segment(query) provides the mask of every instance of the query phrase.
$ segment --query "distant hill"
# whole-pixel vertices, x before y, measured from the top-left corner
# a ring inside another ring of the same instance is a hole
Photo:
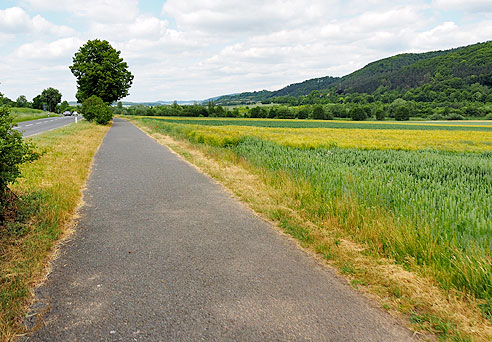
[[[335,92],[341,94],[361,93],[370,94],[379,93],[387,91],[398,91],[402,94],[409,90],[414,90],[427,85],[432,86],[433,91],[439,91],[445,88],[459,89],[463,91],[470,91],[465,87],[476,84],[488,87],[492,86],[492,42],[485,42],[447,50],[422,53],[405,53],[376,61],[346,76],[339,78],[329,76],[307,80],[299,83],[295,83],[276,91],[267,91],[251,92],[219,97],[215,102],[219,104],[241,104],[261,102],[267,102],[279,97],[296,97],[309,95],[312,91],[319,91],[323,93]]]

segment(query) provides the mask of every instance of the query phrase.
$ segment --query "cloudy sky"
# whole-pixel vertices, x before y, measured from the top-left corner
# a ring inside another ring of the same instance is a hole
[[[69,69],[74,54],[87,40],[96,38],[108,40],[121,53],[135,77],[128,101],[180,100],[203,99],[224,94],[263,89],[275,90],[291,83],[315,77],[345,75],[375,60],[403,52],[419,52],[456,47],[492,39],[492,0],[415,0],[411,1],[355,0],[346,1],[328,0],[121,0],[0,0],[0,92],[13,99],[22,94],[30,99],[49,86],[60,90],[66,100],[75,100],[76,82]]]

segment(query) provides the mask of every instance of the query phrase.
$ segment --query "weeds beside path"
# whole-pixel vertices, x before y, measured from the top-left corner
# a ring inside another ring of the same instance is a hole
[[[39,135],[32,139],[44,155],[36,162],[23,166],[22,172],[23,178],[11,187],[19,198],[17,219],[0,228],[0,341],[10,341],[16,333],[22,333],[21,319],[30,298],[31,289],[43,276],[47,262],[51,255],[55,244],[69,230],[71,220],[80,201],[84,185],[90,170],[92,159],[109,127],[82,122],[77,125],[72,125]]]

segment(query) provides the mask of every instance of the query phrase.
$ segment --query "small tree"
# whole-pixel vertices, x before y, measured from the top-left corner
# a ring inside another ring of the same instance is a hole
[[[18,107],[28,107],[28,102],[25,96],[24,95],[20,95],[16,100],[15,106]]]
[[[394,114],[395,119],[399,121],[405,121],[409,120],[410,116],[410,111],[408,107],[404,106],[400,106],[395,109]]]
[[[316,105],[313,107],[313,111],[312,113],[313,119],[317,120],[321,120],[325,119],[325,110],[323,106],[321,105]]]
[[[97,96],[93,95],[84,101],[82,104],[81,112],[84,118],[88,121],[94,121],[100,124],[107,124],[112,118],[112,113],[108,105],[107,105]]]
[[[43,103],[47,105],[47,110],[51,112],[55,112],[56,108],[56,106],[60,103],[62,96],[62,95],[58,90],[51,87],[42,91],[41,95],[41,99]]]
[[[386,114],[384,110],[380,108],[379,108],[375,110],[375,114],[376,120],[381,121],[383,121],[385,118]]]
[[[43,109],[43,101],[41,95],[37,95],[37,96],[33,98],[32,103],[32,107],[35,109]]]
[[[131,86],[134,77],[128,69],[128,65],[120,56],[120,51],[116,50],[105,40],[94,39],[96,40],[90,40],[80,48],[73,58],[73,65],[69,68],[77,80],[78,89],[76,95],[78,102],[82,103],[91,96],[95,95],[102,99],[105,103],[110,104],[128,95],[128,91]]]
[[[355,121],[362,121],[366,119],[367,118],[367,114],[365,109],[363,107],[357,106],[355,107],[353,107],[350,111],[350,117]]]
[[[5,197],[7,190],[7,186],[16,180],[20,175],[19,166],[24,163],[33,161],[39,158],[39,154],[34,152],[32,143],[25,143],[22,138],[22,134],[14,129],[13,119],[10,113],[10,109],[7,107],[0,107],[0,193],[0,219],[3,211]]]
[[[60,112],[62,113],[68,110],[70,110],[70,106],[69,104],[66,100],[61,103],[59,109],[60,107]]]

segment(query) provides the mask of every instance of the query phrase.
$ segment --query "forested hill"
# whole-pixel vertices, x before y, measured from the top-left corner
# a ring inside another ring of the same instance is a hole
[[[279,90],[272,92],[272,97],[281,96],[297,96],[306,95],[310,93],[315,90],[319,90],[326,89],[340,79],[335,77],[326,76],[326,77],[310,79],[299,83],[295,83],[287,86]]]
[[[492,76],[492,41],[449,50],[417,54],[403,54],[377,61],[340,79],[336,86],[339,92],[350,93],[354,92],[365,93],[372,93],[382,86],[393,90],[398,89],[405,90],[421,86],[434,81],[443,82],[450,79],[459,78],[468,83],[478,82],[482,83]]]
[[[422,101],[436,101],[435,95],[438,101],[444,101],[449,95],[457,90],[461,92],[479,92],[484,95],[490,92],[480,90],[479,86],[488,88],[492,86],[492,42],[486,42],[448,50],[414,54],[406,53],[372,62],[363,68],[341,78],[329,77],[316,78],[299,83],[295,83],[276,91],[265,91],[245,93],[229,96],[221,97],[215,102],[221,104],[245,104],[259,102],[278,102],[282,103],[294,101],[288,98],[306,96],[318,91],[322,94],[336,94],[340,95],[357,93],[379,96],[391,92],[393,98],[397,92],[402,96],[409,91]],[[458,94],[466,99],[466,94]]]

